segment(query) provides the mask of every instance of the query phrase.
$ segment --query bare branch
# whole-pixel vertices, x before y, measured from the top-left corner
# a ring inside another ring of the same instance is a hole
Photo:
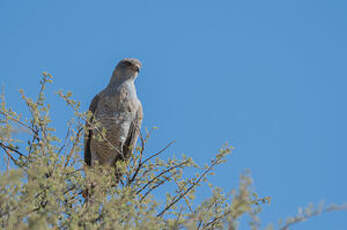
[[[321,209],[319,208],[310,212],[305,212],[307,213],[300,214],[294,217],[283,226],[279,229],[282,230],[287,230],[293,225],[303,222],[312,217],[320,215],[326,213],[337,211],[347,210],[347,202],[346,204],[338,205],[332,205],[323,209]]]
[[[179,164],[173,166],[163,171],[159,174],[156,176],[142,187],[139,191],[136,192],[136,194],[138,194],[143,191],[147,187],[159,178],[166,173],[170,172],[172,170],[180,167],[184,165],[188,162],[190,161],[187,160],[185,161],[184,161]]]
[[[154,186],[149,189],[143,196],[140,200],[141,203],[153,190],[154,190],[169,180],[165,179],[160,181],[158,182],[160,183],[158,183]]]
[[[175,140],[166,145],[163,149],[156,153],[144,160],[142,164],[144,164],[148,161],[157,156],[169,148],[172,144],[176,142]]]
[[[5,152],[8,156],[17,166],[21,167],[21,166],[15,158],[11,155],[6,147],[7,146],[5,146],[1,143],[0,142],[0,146]]]
[[[158,214],[157,213],[157,217],[159,217],[161,216],[174,205],[190,192],[194,187],[200,183],[202,179],[206,176],[208,172],[212,170],[214,166],[218,163],[218,160],[213,160],[210,166],[202,173],[200,177],[193,182],[189,188],[179,195],[168,205]]]
[[[144,148],[144,141],[141,130],[139,129],[140,138],[141,142],[141,147],[139,161],[138,165],[135,170],[135,172],[130,180],[129,178],[127,184],[128,185],[130,185],[135,179],[139,172],[142,167],[143,163],[142,164],[142,159]]]
[[[0,146],[3,148],[5,148],[16,153],[22,157],[26,158],[27,157],[16,149],[10,146],[4,144],[0,142]]]
[[[9,117],[9,119],[14,121],[22,126],[27,129],[32,131],[34,135],[38,136],[38,133],[31,127],[21,121],[16,118],[13,117],[6,113],[2,111],[0,111],[0,113],[4,115],[5,116]]]
[[[62,151],[65,147],[66,147],[68,139],[70,135],[71,129],[70,124],[69,126],[66,133],[62,146],[59,148],[58,153],[59,155]]]
[[[68,155],[67,156],[66,162],[65,163],[64,168],[67,167],[68,164],[73,153],[74,153],[75,149],[79,142],[80,138],[83,128],[80,128],[77,133],[75,138],[75,142],[74,140],[73,145]]]

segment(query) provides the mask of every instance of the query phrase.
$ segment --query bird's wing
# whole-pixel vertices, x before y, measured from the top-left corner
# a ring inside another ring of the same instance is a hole
[[[84,160],[87,165],[91,166],[91,148],[90,150],[91,139],[93,135],[92,130],[89,125],[93,122],[94,116],[97,106],[99,99],[99,95],[96,95],[92,100],[92,101],[89,107],[89,111],[91,111],[92,115],[90,119],[86,123],[86,128],[87,132],[85,132],[85,135],[84,140],[85,138],[84,145]]]
[[[141,125],[143,116],[143,112],[141,102],[137,111],[136,110],[136,115],[134,120],[131,122],[127,137],[125,141],[123,146],[123,150],[124,158],[127,159],[130,155],[134,149],[137,141],[140,130]]]

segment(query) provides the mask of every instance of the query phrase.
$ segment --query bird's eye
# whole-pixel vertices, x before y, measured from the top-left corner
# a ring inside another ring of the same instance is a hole
[[[124,64],[126,66],[131,66],[133,64],[131,62],[127,61],[125,61]]]

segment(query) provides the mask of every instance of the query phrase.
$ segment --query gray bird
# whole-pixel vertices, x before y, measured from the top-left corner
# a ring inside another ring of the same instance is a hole
[[[91,102],[89,109],[93,115],[90,120],[86,125],[88,130],[85,137],[84,160],[87,165],[91,166],[95,165],[96,160],[101,165],[106,165],[113,166],[117,161],[128,159],[135,147],[140,130],[143,114],[141,103],[137,96],[134,82],[137,77],[142,65],[139,60],[132,58],[125,58],[118,63],[113,73],[110,81],[106,88],[96,95]],[[96,134],[105,127],[106,133],[105,138],[101,139],[96,138]],[[98,128],[90,125],[96,121],[99,123]]]

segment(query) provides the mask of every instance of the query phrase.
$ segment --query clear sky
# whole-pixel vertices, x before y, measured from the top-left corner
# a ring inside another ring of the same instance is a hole
[[[0,0],[0,84],[4,86],[9,104],[20,111],[23,105],[18,100],[18,89],[23,88],[28,95],[36,95],[40,74],[44,70],[55,75],[54,85],[49,88],[51,94],[48,99],[52,106],[52,116],[60,134],[64,133],[65,124],[70,115],[64,104],[54,93],[59,89],[71,90],[75,98],[82,102],[83,108],[87,109],[93,96],[107,84],[114,67],[119,60],[125,57],[136,57],[143,61],[143,70],[136,82],[138,93],[144,107],[144,127],[158,126],[159,130],[153,135],[149,149],[157,150],[172,140],[178,141],[167,154],[184,153],[192,157],[199,163],[207,162],[222,144],[228,141],[236,149],[227,164],[217,170],[216,175],[210,179],[214,184],[229,190],[237,186],[239,174],[245,169],[250,169],[255,180],[255,189],[262,196],[272,196],[271,206],[265,206],[261,218],[264,225],[270,222],[276,223],[279,218],[294,215],[299,207],[305,206],[310,202],[338,203],[347,201],[347,149],[347,110],[346,104],[347,92],[347,1],[300,0],[282,1],[275,0],[175,1],[156,0],[118,1],[45,1],[41,0],[29,1]],[[324,215],[298,225],[293,229],[346,229],[347,211]]]

